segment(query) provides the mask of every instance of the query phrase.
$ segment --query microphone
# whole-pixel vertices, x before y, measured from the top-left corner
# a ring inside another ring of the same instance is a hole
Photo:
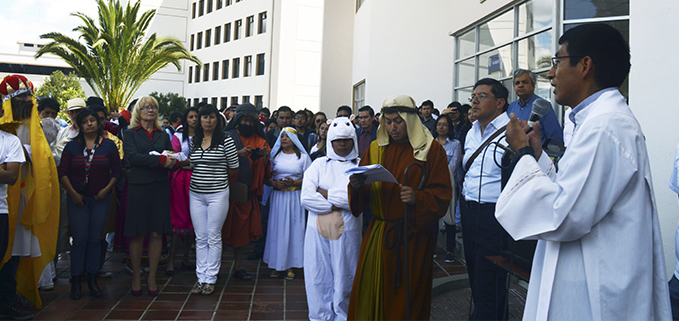
[[[548,101],[544,99],[538,99],[533,102],[531,113],[527,123],[530,126],[531,130],[535,122],[541,120],[542,117],[548,112],[551,107]]]

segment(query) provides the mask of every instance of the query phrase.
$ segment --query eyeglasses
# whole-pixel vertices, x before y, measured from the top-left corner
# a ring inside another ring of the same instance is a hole
[[[141,108],[142,111],[147,111],[151,110],[154,111],[158,110],[158,106],[153,106],[147,105]]]
[[[571,56],[557,56],[551,57],[552,65],[553,67],[557,67],[559,65],[560,59],[571,58],[581,58],[584,56],[578,56],[575,55]]]
[[[477,95],[473,95],[469,98],[469,102],[473,102],[477,97],[479,101],[481,101],[487,98],[497,98],[484,93],[481,93]]]

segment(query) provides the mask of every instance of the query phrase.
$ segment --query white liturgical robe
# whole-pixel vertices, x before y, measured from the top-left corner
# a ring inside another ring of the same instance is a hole
[[[576,127],[570,144],[559,164],[559,172],[555,173],[548,157],[543,152],[538,163],[533,157],[525,156],[520,159],[497,203],[496,218],[514,239],[539,239],[534,258],[523,320],[670,320],[671,316],[662,244],[645,141],[641,128],[622,96],[617,90],[607,89],[587,107],[575,114]]]

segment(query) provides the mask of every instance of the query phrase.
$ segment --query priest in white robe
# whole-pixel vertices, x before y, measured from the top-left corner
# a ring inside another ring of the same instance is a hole
[[[663,249],[645,140],[639,124],[618,89],[629,72],[629,47],[617,30],[602,24],[586,24],[568,30],[559,41],[561,46],[554,59],[549,75],[558,104],[574,107],[571,115],[575,128],[570,144],[559,164],[558,174],[547,155],[540,149],[539,122],[532,126],[534,130],[527,135],[528,126],[512,116],[507,132],[507,140],[513,150],[516,166],[497,203],[496,216],[500,223],[515,240],[537,239],[538,243],[533,261],[523,320],[671,320]]]
[[[347,320],[347,314],[351,291],[359,256],[362,234],[362,217],[355,217],[351,214],[348,198],[349,175],[345,174],[346,170],[358,166],[359,160],[357,135],[350,118],[340,117],[333,120],[330,124],[327,137],[327,156],[316,159],[306,171],[302,185],[301,203],[309,212],[304,247],[304,274],[310,320],[337,321]]]

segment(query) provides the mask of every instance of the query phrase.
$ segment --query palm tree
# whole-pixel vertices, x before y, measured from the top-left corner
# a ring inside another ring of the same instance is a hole
[[[155,14],[155,9],[144,12],[138,17],[140,0],[133,5],[128,2],[126,8],[121,7],[119,0],[97,0],[99,19],[98,23],[88,16],[80,12],[71,14],[82,20],[83,24],[73,29],[80,34],[77,40],[56,32],[46,33],[39,37],[53,40],[36,52],[35,59],[47,53],[60,57],[78,73],[111,110],[116,110],[125,105],[141,85],[160,69],[170,64],[181,70],[180,60],[185,59],[200,65],[200,59],[189,53],[177,39],[172,37],[160,37],[153,33],[146,39],[146,31]]]

